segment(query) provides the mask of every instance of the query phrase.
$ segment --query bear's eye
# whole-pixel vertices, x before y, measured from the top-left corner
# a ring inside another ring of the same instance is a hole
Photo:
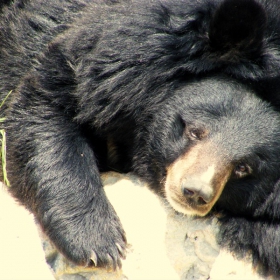
[[[196,129],[191,129],[190,132],[190,136],[195,139],[199,139],[199,131]]]
[[[235,175],[239,178],[242,178],[246,176],[251,173],[251,169],[247,164],[243,163],[238,163],[240,164],[237,164],[234,170]]]
[[[191,128],[189,131],[189,135],[191,139],[196,140],[200,140],[206,136],[207,134],[205,130],[197,128]]]

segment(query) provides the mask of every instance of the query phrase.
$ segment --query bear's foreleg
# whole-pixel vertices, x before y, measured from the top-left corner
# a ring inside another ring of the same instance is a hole
[[[70,260],[77,264],[86,265],[109,266],[115,268],[121,265],[120,259],[125,255],[126,240],[125,235],[118,217],[105,195],[101,182],[95,156],[85,136],[81,133],[79,125],[74,122],[55,103],[51,104],[47,96],[37,84],[33,78],[25,81],[24,85],[15,94],[6,123],[8,174],[11,184],[11,191],[15,197],[34,213],[37,220],[45,232],[60,251]]]

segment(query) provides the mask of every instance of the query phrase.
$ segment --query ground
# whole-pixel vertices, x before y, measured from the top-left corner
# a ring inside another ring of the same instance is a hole
[[[112,280],[126,279],[139,280],[183,280],[192,279],[231,280],[248,279],[255,280],[263,279],[254,273],[249,263],[237,261],[233,256],[226,252],[220,250],[215,241],[215,233],[218,229],[217,221],[215,217],[207,219],[193,219],[189,217],[175,214],[173,210],[165,208],[154,194],[144,187],[139,187],[143,184],[135,176],[125,176],[113,173],[103,176],[107,194],[121,219],[127,233],[128,241],[131,245],[127,258],[123,263],[123,271],[113,272],[107,272],[101,269],[87,269],[70,265],[67,261],[52,248],[48,240],[41,236],[44,249],[42,249],[37,229],[32,216],[22,207],[16,204],[12,198],[7,194],[4,186],[0,186],[0,202],[2,206],[0,210],[0,240],[1,244],[0,259],[0,280],[21,280],[26,279],[49,280],[54,278],[44,258],[44,252],[51,267],[56,279],[71,280],[77,279]],[[128,195],[138,197],[129,203],[124,203]],[[150,235],[153,229],[154,234]]]

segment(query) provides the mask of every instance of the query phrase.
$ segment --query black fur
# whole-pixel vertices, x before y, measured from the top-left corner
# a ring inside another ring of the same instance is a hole
[[[7,5],[11,4],[12,0],[1,0],[0,3],[0,9],[1,9]]]
[[[120,222],[104,193],[99,175],[100,171],[117,169],[121,172],[133,171],[146,180],[154,191],[164,196],[164,179],[169,165],[199,142],[209,140],[216,144],[218,153],[233,166],[245,161],[252,169],[249,176],[238,178],[232,173],[214,210],[223,212],[221,243],[238,252],[252,250],[255,259],[276,274],[280,274],[280,258],[278,252],[279,201],[277,197],[280,174],[280,118],[273,106],[278,110],[279,105],[280,33],[280,1],[227,0],[223,1],[208,0],[198,1],[177,0],[154,1],[80,0],[59,1],[49,0],[27,1],[21,0],[6,8],[0,22],[0,91],[3,98],[12,89],[11,97],[2,112],[6,118],[8,177],[12,186],[10,190],[35,216],[45,232],[64,255],[77,264],[89,265],[94,264],[120,266],[120,258],[125,256],[126,238]],[[207,139],[193,139],[189,132],[192,127],[206,129],[209,133]]]

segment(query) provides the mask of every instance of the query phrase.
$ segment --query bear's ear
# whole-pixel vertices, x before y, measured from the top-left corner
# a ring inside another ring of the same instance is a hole
[[[246,56],[255,54],[261,50],[266,22],[266,13],[260,4],[253,0],[225,0],[219,5],[212,18],[210,23],[209,36],[211,49],[223,53],[232,53],[236,54],[245,53]]]

